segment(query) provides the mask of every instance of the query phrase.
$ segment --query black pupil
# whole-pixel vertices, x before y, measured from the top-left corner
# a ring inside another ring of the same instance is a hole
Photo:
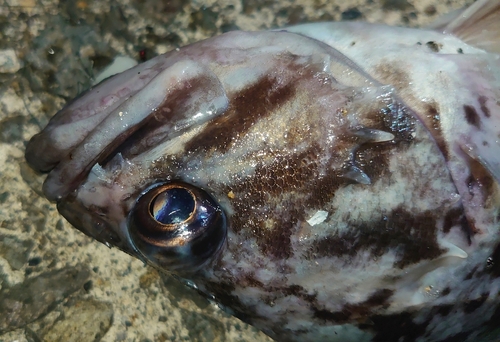
[[[151,208],[150,208],[152,216],[159,222],[163,224],[178,224],[187,220],[195,209],[195,202],[191,193],[185,189],[181,188],[172,188],[163,192],[156,197],[151,204]]]

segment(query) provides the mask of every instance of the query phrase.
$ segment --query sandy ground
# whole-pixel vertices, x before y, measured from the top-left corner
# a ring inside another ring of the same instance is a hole
[[[76,1],[38,0],[0,0],[0,341],[270,341],[266,336],[238,320],[229,316],[170,277],[163,275],[115,249],[110,249],[93,241],[71,227],[58,213],[54,205],[43,198],[40,191],[44,176],[36,175],[24,161],[24,149],[27,141],[46,124],[49,118],[68,101],[87,88],[95,75],[118,55],[126,55],[139,60],[141,50],[149,58],[177,47],[231,30],[260,30],[310,21],[341,20],[361,20],[406,26],[423,26],[442,14],[472,1],[468,0],[434,0],[296,0],[272,1],[268,0],[172,1],[132,0]]]

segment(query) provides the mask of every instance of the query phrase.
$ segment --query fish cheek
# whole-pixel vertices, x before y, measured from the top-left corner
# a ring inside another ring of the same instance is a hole
[[[110,223],[105,218],[108,213],[107,208],[95,206],[85,207],[79,200],[76,193],[72,193],[63,200],[59,201],[57,204],[57,208],[59,212],[68,222],[86,235],[108,246],[115,246],[127,253],[133,255],[133,249],[129,247],[117,233]]]

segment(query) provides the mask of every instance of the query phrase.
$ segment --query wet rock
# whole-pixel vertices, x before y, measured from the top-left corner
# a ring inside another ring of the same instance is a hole
[[[351,8],[343,12],[342,12],[341,16],[342,20],[352,20],[359,19],[362,17],[362,13],[360,12],[358,8],[354,7],[355,8]]]
[[[0,234],[0,257],[4,258],[8,262],[10,266],[13,270],[19,270],[27,263],[29,256],[30,251],[31,251],[34,245],[34,242],[29,240],[23,240],[16,236],[11,236]]]
[[[62,269],[44,273],[8,288],[3,288],[0,291],[0,333],[22,327],[49,313],[60,302],[74,292],[80,289],[90,276],[90,272],[87,268],[79,267],[67,267]]]
[[[387,10],[397,10],[402,11],[408,9],[413,8],[413,5],[411,4],[406,0],[384,0],[382,1],[383,5],[383,8]]]
[[[15,52],[13,49],[8,49],[4,50],[0,50],[0,73],[14,73],[21,69],[22,65]]]
[[[227,340],[226,338],[224,325],[218,320],[208,316],[191,311],[181,310],[182,317],[185,325],[191,327],[189,330],[189,337],[191,341],[218,341],[222,342]]]
[[[263,8],[269,7],[273,5],[273,1],[269,0],[243,0],[242,3],[242,12],[247,15],[256,12]]]
[[[197,29],[201,29],[210,32],[215,32],[217,28],[215,24],[217,17],[217,13],[208,8],[203,8],[198,11],[191,14],[191,22],[189,27],[193,30]]]
[[[66,342],[79,341],[99,341],[104,336],[111,326],[113,317],[113,309],[111,304],[98,301],[91,299],[92,300],[75,301],[74,303],[70,303],[68,308],[63,314],[43,337],[43,341],[62,341]]]
[[[435,6],[431,4],[431,5],[426,6],[424,10],[424,13],[427,15],[432,15],[436,14],[437,10]]]

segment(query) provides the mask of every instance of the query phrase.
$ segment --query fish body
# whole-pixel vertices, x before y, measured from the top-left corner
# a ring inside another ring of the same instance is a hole
[[[500,312],[500,191],[500,80],[500,1],[478,1],[470,8],[431,29],[398,28],[362,23],[317,23],[264,32],[231,32],[164,54],[106,80],[62,109],[27,146],[26,159],[35,170],[49,173],[43,188],[46,196],[57,203],[59,212],[78,229],[99,241],[118,248],[188,283],[227,311],[258,328],[276,340],[395,341],[495,340]]]

